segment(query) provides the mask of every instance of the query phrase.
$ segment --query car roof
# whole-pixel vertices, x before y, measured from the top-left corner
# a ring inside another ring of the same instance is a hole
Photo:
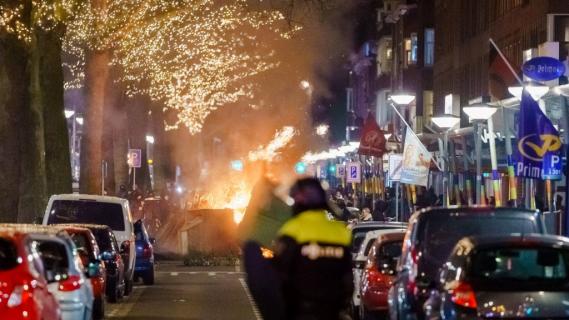
[[[473,236],[464,238],[458,242],[464,246],[472,248],[478,248],[498,246],[520,246],[524,247],[526,246],[530,247],[535,246],[560,247],[569,249],[569,238],[553,235],[531,234],[511,234],[509,235],[485,236]]]
[[[408,223],[402,222],[392,222],[372,221],[368,221],[366,222],[361,222],[355,225],[352,230],[356,231],[359,229],[364,229],[376,227],[380,227],[399,228],[397,227],[403,228],[407,228]]]
[[[111,203],[124,204],[128,202],[128,200],[122,198],[110,196],[95,195],[81,194],[60,194],[51,196],[50,200],[60,200],[83,201],[87,200],[88,201],[93,201]]]
[[[475,205],[477,206],[460,206],[438,207],[430,207],[422,209],[414,213],[410,220],[415,220],[425,216],[440,215],[448,215],[452,214],[459,215],[484,214],[494,214],[509,217],[513,217],[522,215],[529,216],[534,216],[539,214],[539,210],[534,210],[515,208],[502,207],[482,206]]]
[[[54,226],[57,226],[66,227],[87,229],[91,230],[96,229],[100,229],[104,230],[109,229],[111,228],[106,225],[90,224],[58,224]]]
[[[374,241],[383,235],[388,233],[392,233],[398,229],[381,229],[379,230],[373,230],[366,233],[365,237],[360,246],[358,252],[358,256],[363,256],[364,252],[366,249],[370,241],[372,242]],[[406,229],[400,229],[400,231],[404,233]]]
[[[0,231],[18,233],[16,232],[31,234],[43,234],[59,236],[66,230],[52,225],[48,226],[36,224],[24,224],[8,223],[4,223],[0,225]]]
[[[406,233],[406,230],[397,231],[395,230],[386,230],[387,232],[380,234],[377,240],[381,242],[398,241],[403,241]]]

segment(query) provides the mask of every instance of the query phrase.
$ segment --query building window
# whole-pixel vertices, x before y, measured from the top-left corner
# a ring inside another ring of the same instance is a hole
[[[411,48],[410,63],[415,64],[417,63],[418,57],[418,40],[417,33],[412,33],[411,36]]]
[[[434,29],[430,28],[425,30],[425,53],[424,51],[425,60],[424,62],[425,66],[432,66],[434,63],[434,52],[435,34]]]
[[[408,38],[404,40],[404,48],[405,56],[404,54],[405,60],[405,67],[406,67],[411,64],[411,39]]]

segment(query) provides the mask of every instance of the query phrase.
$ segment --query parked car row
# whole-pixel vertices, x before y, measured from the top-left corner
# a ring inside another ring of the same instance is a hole
[[[547,235],[542,216],[539,212],[512,208],[472,207],[452,207],[448,208],[430,208],[415,212],[405,229],[385,229],[385,223],[361,224],[353,228],[353,252],[355,291],[352,303],[354,319],[450,319],[537,318],[542,319],[567,318],[569,314],[569,252],[569,239]]]
[[[154,257],[152,244],[141,220],[133,223],[127,201],[111,197],[76,195],[58,195],[51,198],[44,216],[43,225],[21,224],[0,224],[0,315],[7,319],[103,319],[105,315],[105,302],[115,303],[131,292],[136,269],[143,271],[144,284],[152,284],[154,280]],[[140,258],[135,257],[139,251]]]

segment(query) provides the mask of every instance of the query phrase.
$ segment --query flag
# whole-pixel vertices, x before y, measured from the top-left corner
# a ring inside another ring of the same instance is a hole
[[[517,80],[515,76],[508,67],[508,62],[501,57],[494,45],[490,41],[489,60],[489,81],[488,85],[490,96],[495,100],[500,100],[511,97],[507,87],[517,85]],[[513,66],[515,70],[520,70],[518,66]]]
[[[403,183],[416,185],[427,186],[430,166],[432,155],[420,141],[412,132],[410,128],[407,128],[403,156],[403,160],[401,176],[401,182]]]
[[[362,155],[374,156],[378,157],[382,157],[385,151],[386,141],[383,131],[379,127],[373,115],[370,113],[364,125],[359,148],[358,153]]]
[[[517,138],[516,155],[517,159],[516,168],[516,175],[528,178],[557,180],[561,178],[561,151],[562,144],[558,132],[551,122],[539,107],[537,103],[526,90],[524,90],[520,107],[519,131]]]

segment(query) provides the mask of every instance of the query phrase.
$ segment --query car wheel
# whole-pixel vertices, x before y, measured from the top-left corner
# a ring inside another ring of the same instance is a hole
[[[93,307],[93,319],[96,320],[104,319],[105,313],[105,302],[103,298],[99,297],[94,300]]]
[[[359,312],[359,308],[353,305],[355,304],[351,303],[350,304],[350,313],[352,317],[353,320],[360,320]]]
[[[154,267],[152,267],[152,268],[144,273],[142,278],[143,280],[144,285],[154,285],[155,279],[155,274]]]
[[[125,280],[125,285],[124,294],[125,296],[129,296],[132,292],[133,288],[133,280],[131,279],[129,280]]]

